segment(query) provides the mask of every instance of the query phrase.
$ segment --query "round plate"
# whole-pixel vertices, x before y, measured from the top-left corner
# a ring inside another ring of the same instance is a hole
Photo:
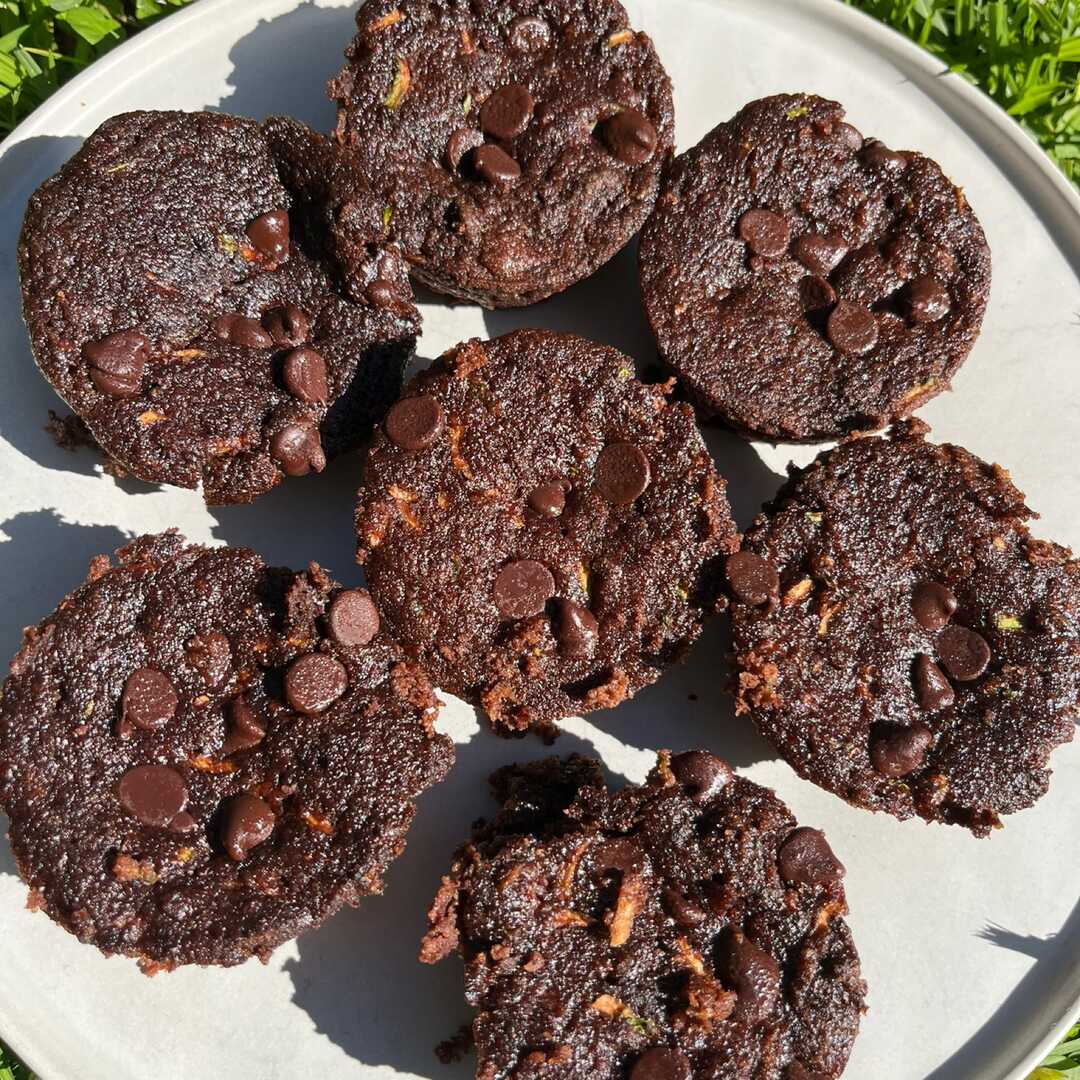
[[[1076,1010],[1080,992],[1080,865],[1074,851],[1080,824],[1080,744],[1056,752],[1051,793],[988,840],[977,841],[959,829],[893,820],[852,809],[795,776],[732,710],[722,658],[728,644],[718,619],[685,665],[613,713],[569,723],[557,751],[599,753],[615,780],[643,777],[655,747],[707,746],[780,793],[803,822],[823,826],[848,869],[851,921],[870,988],[870,1009],[846,1075],[879,1080],[1011,1080],[1027,1074]],[[636,24],[651,33],[675,83],[680,147],[687,147],[750,99],[778,91],[811,90],[846,103],[853,124],[897,147],[924,149],[967,191],[995,251],[995,285],[983,334],[954,388],[922,411],[937,436],[1007,465],[1042,517],[1042,534],[1080,545],[1080,498],[1072,455],[1080,422],[1080,199],[1013,122],[915,46],[834,0],[640,0],[626,4]],[[127,959],[106,960],[22,906],[25,896],[5,844],[0,852],[0,1033],[45,1077],[109,1078],[470,1076],[470,1062],[444,1069],[430,1049],[468,1020],[458,963],[423,968],[415,959],[427,904],[471,820],[490,810],[483,777],[501,763],[549,753],[537,740],[502,742],[481,731],[471,711],[452,701],[442,722],[459,744],[459,764],[447,782],[423,798],[406,855],[390,870],[387,892],[277,953],[265,969],[254,963],[227,972],[187,970],[146,980]],[[178,525],[192,540],[251,545],[273,562],[300,567],[317,558],[344,582],[359,579],[352,561],[351,510],[358,460],[343,459],[321,476],[290,481],[252,507],[207,510],[197,495],[103,477],[90,452],[63,452],[43,432],[49,408],[61,405],[33,366],[19,315],[14,246],[27,197],[108,115],[135,108],[212,108],[256,116],[285,111],[328,130],[334,118],[322,90],[352,32],[352,9],[283,0],[202,0],[113,52],[63,89],[0,146],[0,352],[5,364],[0,410],[0,474],[4,479],[0,585],[0,655],[14,653],[20,626],[38,621],[80,580],[88,559],[136,534]],[[647,362],[655,355],[639,309],[632,252],[624,252],[593,279],[538,307],[499,314],[427,301],[420,355],[429,359],[462,338],[531,325],[577,330]],[[776,489],[789,456],[805,463],[813,449],[758,446],[712,431],[708,436],[743,526]]]

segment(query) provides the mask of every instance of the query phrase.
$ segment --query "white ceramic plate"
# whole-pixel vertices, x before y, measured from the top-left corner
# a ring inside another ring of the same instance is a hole
[[[823,826],[849,870],[850,919],[870,986],[870,1010],[846,1075],[860,1080],[1017,1080],[1033,1067],[1079,1006],[1080,862],[1072,854],[1080,827],[1080,743],[1057,752],[1051,793],[989,840],[977,841],[960,830],[871,816],[800,781],[732,711],[720,657],[727,643],[718,624],[706,634],[689,663],[614,713],[569,723],[558,750],[599,753],[615,779],[643,777],[655,747],[709,746],[782,795],[802,821]],[[675,84],[681,148],[751,99],[780,90],[811,90],[844,101],[854,124],[898,147],[924,149],[964,186],[987,231],[995,256],[994,290],[983,334],[952,393],[923,410],[938,435],[1007,465],[1042,517],[1044,535],[1080,547],[1080,494],[1075,463],[1080,425],[1080,199],[1011,121],[913,45],[833,0],[640,0],[627,4],[636,23],[653,35]],[[454,701],[442,721],[459,744],[459,764],[448,781],[423,799],[406,854],[389,873],[387,892],[277,953],[266,969],[255,963],[225,972],[189,970],[147,981],[126,959],[107,960],[29,912],[5,844],[0,851],[0,1033],[46,1078],[364,1077],[467,1077],[470,1066],[440,1067],[430,1049],[467,1019],[456,961],[431,970],[414,961],[426,906],[468,822],[489,810],[483,777],[500,763],[546,753],[537,740],[503,743],[480,730],[471,711]],[[88,559],[132,535],[178,525],[192,540],[250,544],[273,562],[299,566],[316,557],[344,581],[356,581],[350,524],[357,460],[340,461],[323,476],[288,482],[254,507],[208,510],[194,493],[115,482],[97,471],[91,455],[59,451],[41,428],[56,398],[33,366],[18,313],[14,246],[27,196],[109,115],[133,108],[216,108],[254,116],[285,111],[327,129],[333,117],[322,90],[351,32],[351,8],[286,0],[203,0],[109,55],[63,89],[0,147],[0,530],[0,655],[15,652],[20,626],[37,621],[80,579]],[[647,360],[654,354],[639,311],[631,256],[625,253],[590,281],[539,307],[505,314],[427,304],[420,356],[430,358],[464,337],[531,325],[573,329]],[[812,450],[755,446],[712,432],[708,436],[743,526],[776,488],[789,456],[805,463]]]

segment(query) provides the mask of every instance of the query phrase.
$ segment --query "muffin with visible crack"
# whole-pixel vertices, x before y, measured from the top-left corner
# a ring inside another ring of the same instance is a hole
[[[489,341],[472,340],[455,348],[414,379],[375,435],[365,465],[356,518],[360,558],[381,613],[394,634],[442,688],[480,705],[500,733],[515,734],[534,728],[549,735],[560,718],[615,706],[658,678],[698,638],[704,618],[723,601],[721,560],[739,547],[722,479],[718,476],[688,404],[669,401],[670,384],[644,385],[634,378],[632,361],[615,350],[571,335],[529,329]]]
[[[418,794],[444,777],[454,760],[451,742],[432,730],[438,704],[425,676],[384,632],[367,592],[340,588],[314,563],[305,574],[269,568],[249,549],[188,547],[175,532],[140,538],[119,551],[115,566],[106,555],[93,561],[88,579],[39,625],[27,631],[0,700],[0,807],[10,818],[10,838],[19,872],[30,888],[29,904],[102,953],[132,956],[148,975],[184,964],[235,965],[254,955],[266,960],[275,947],[382,888],[382,873],[403,848]]]
[[[535,1077],[580,1080],[829,1080],[842,1074],[857,1034],[866,994],[859,961],[847,924],[842,865],[819,830],[800,826],[773,792],[732,774],[730,766],[705,751],[661,753],[645,784],[608,792],[596,761],[579,757],[504,768],[491,777],[495,795],[503,805],[492,824],[481,823],[458,854],[434,901],[420,959],[432,964],[457,950],[465,961],[466,1000],[478,1010],[473,1023],[478,1078]]]

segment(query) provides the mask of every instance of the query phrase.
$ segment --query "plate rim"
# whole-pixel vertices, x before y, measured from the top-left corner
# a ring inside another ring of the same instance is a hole
[[[903,34],[841,0],[772,0],[813,18],[837,25],[844,34],[866,40],[927,76],[933,77],[964,105],[966,112],[979,115],[1043,181],[1080,227],[1080,192],[1042,149],[1000,105],[972,83],[949,69],[942,61]],[[79,98],[99,80],[107,79],[114,69],[125,67],[141,52],[153,50],[170,36],[185,36],[195,24],[212,18],[218,11],[244,5],[245,0],[199,0],[130,37],[65,83],[0,141],[0,161],[18,143],[46,131],[53,118],[79,108]],[[1067,986],[1053,994],[1049,1007],[1058,1013],[1042,1038],[1035,1041],[1020,1062],[1000,1080],[1025,1080],[1080,1017],[1080,967],[1076,967]],[[48,1071],[38,1067],[45,1062],[14,1033],[3,1032],[4,1042],[37,1074],[48,1077]],[[693,0],[720,8],[741,0]],[[293,6],[317,4],[317,0],[294,0]]]

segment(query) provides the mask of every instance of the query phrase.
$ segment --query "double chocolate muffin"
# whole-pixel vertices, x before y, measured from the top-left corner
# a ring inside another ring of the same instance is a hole
[[[147,974],[185,964],[234,965],[255,954],[265,960],[274,947],[382,887],[381,874],[402,850],[417,795],[443,777],[454,761],[451,741],[432,730],[438,706],[426,677],[382,630],[370,597],[363,590],[342,590],[314,564],[304,575],[266,567],[251,550],[188,546],[174,533],[141,538],[119,552],[116,566],[104,555],[93,562],[88,580],[27,636],[3,687],[0,709],[0,807],[10,818],[10,838],[20,872],[30,888],[29,904],[102,952],[136,957]]]
[[[668,400],[669,384],[645,385],[634,379],[632,361],[615,350],[574,336],[541,331],[521,331],[490,341],[473,340],[456,347],[413,381],[373,437],[357,507],[359,553],[373,595],[393,634],[428,671],[436,685],[480,705],[502,734],[534,728],[548,734],[559,718],[617,705],[654,680],[697,639],[704,617],[722,601],[722,560],[739,546],[724,491],[688,405]]]
[[[800,775],[864,808],[962,825],[983,836],[1000,824],[999,816],[1030,806],[1047,790],[1051,750],[1072,738],[1080,700],[1080,567],[1066,548],[1031,537],[1026,524],[1033,514],[1003,468],[986,464],[961,448],[927,442],[925,425],[913,420],[894,428],[889,438],[862,438],[845,442],[793,476],[748,532],[745,550],[729,561],[739,706]]]
[[[348,49],[346,66],[328,87],[339,108],[337,139],[359,151],[363,176],[375,177],[392,207],[394,234],[403,242],[415,277],[430,288],[491,307],[531,305],[587,276],[617,253],[640,227],[654,204],[661,170],[673,148],[674,126],[671,84],[648,37],[630,27],[623,5],[611,0],[374,0],[357,11],[358,33]]]
[[[478,1011],[473,1024],[478,1078],[545,1077],[577,1080],[830,1080],[842,1074],[857,1034],[865,995],[858,956],[845,921],[844,869],[820,831],[799,825],[773,792],[732,774],[730,766],[707,752],[661,753],[646,783],[608,792],[596,762],[578,757],[504,768],[491,779],[502,809],[491,825],[481,824],[458,854],[433,906],[420,959],[434,963],[456,950],[465,958],[465,997]]]
[[[252,121],[215,113],[139,112],[114,116],[91,135],[76,155],[30,200],[18,252],[25,318],[37,364],[103,449],[122,469],[147,482],[198,487],[210,503],[249,502],[288,477],[322,470],[328,457],[356,447],[397,394],[420,326],[403,262],[386,240],[385,204],[358,182],[353,185],[348,222],[352,237],[364,237],[364,258],[340,264],[317,206],[308,206],[290,189],[286,164],[272,155],[264,128]]]
[[[964,196],[930,159],[914,151],[895,152],[846,123],[842,106],[808,94],[776,96],[753,102],[677,159],[667,173],[657,207],[642,235],[640,265],[643,300],[661,351],[705,417],[717,417],[746,434],[781,440],[812,440],[878,427],[907,415],[945,388],[972,348],[980,327],[990,288],[990,254],[982,229]]]

